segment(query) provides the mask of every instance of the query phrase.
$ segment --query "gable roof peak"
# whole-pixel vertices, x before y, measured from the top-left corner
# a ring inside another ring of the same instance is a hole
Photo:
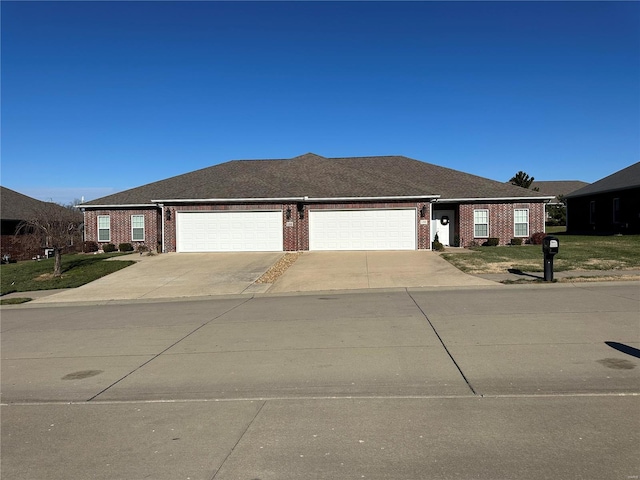
[[[316,154],[311,152],[309,152],[302,155],[294,157],[290,160],[296,161],[297,160],[326,160],[327,158]]]

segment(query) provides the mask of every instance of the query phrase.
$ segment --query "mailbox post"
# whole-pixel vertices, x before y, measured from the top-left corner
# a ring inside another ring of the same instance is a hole
[[[559,241],[557,237],[551,236],[547,236],[543,238],[542,247],[543,252],[544,256],[544,281],[548,282],[553,281],[553,264],[554,256],[558,253],[559,249]]]

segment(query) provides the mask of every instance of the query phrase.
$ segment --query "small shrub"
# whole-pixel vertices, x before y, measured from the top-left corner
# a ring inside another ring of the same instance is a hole
[[[141,253],[150,251],[149,250],[149,249],[150,248],[143,244],[141,244],[137,246],[136,250]]]
[[[512,238],[510,242],[510,244],[515,246],[518,245],[522,245],[522,238]]]
[[[102,248],[105,253],[116,252],[117,250],[116,246],[115,245],[111,243],[107,243],[102,246]]]
[[[494,237],[489,237],[483,244],[483,246],[498,246],[499,244],[499,239]]]
[[[432,249],[436,251],[444,251],[444,245],[439,241],[439,237],[437,233],[436,234],[432,243]]]
[[[460,235],[456,233],[454,236],[453,245],[455,247],[460,247],[461,245],[461,240]]]
[[[130,243],[120,243],[118,249],[121,252],[130,252],[134,251],[134,248],[132,244]]]
[[[83,243],[83,247],[82,251],[85,253],[96,252],[100,249],[99,248],[98,244],[94,241],[86,241]]]
[[[546,235],[547,237],[547,234],[543,232],[538,232],[531,235],[530,239],[530,243],[534,245],[542,245],[543,240]]]

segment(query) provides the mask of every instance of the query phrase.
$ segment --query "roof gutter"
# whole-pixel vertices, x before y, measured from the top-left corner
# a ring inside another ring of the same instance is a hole
[[[391,200],[395,201],[400,200],[436,200],[441,196],[437,195],[415,195],[411,196],[395,196],[373,197],[330,197],[322,198],[304,197],[304,201],[309,202],[348,201],[385,201]]]
[[[96,209],[127,208],[141,208],[158,207],[157,203],[152,203],[148,204],[101,204],[97,205],[91,204],[81,204],[77,205],[78,208],[85,209],[89,208]]]
[[[536,200],[549,201],[555,198],[555,196],[541,196],[539,197],[490,197],[482,198],[484,197],[476,198],[440,198],[435,201],[437,202],[470,202],[493,201],[529,201]]]
[[[395,200],[413,200],[417,199],[424,200],[431,200],[439,198],[439,195],[414,195],[412,196],[392,196],[370,197],[313,197],[305,196],[301,197],[249,198],[221,198],[199,199],[164,199],[152,200],[153,202],[164,203],[220,203],[243,202],[310,202],[349,201],[372,201]]]
[[[596,195],[615,192],[620,192],[631,189],[638,188],[640,185],[632,185],[627,187],[615,188],[611,188],[600,190],[588,191],[584,193],[579,193],[581,189],[571,193],[564,196],[564,198],[568,199],[573,198],[578,198],[587,196]]]
[[[198,199],[152,199],[152,202],[161,203],[219,203],[242,202],[285,202],[289,201],[294,202],[301,202],[305,200],[305,197],[283,197],[279,198],[220,198]]]

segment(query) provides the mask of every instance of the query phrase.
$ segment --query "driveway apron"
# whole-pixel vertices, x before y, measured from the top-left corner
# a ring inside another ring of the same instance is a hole
[[[106,276],[80,287],[35,300],[31,303],[87,302],[118,300],[173,298],[218,295],[228,295],[264,291],[269,285],[257,285],[253,283],[282,256],[281,252],[260,253],[170,253],[146,257],[132,256],[138,263]]]
[[[353,289],[421,287],[455,287],[500,285],[495,282],[465,274],[432,251],[347,251],[325,252],[305,252],[273,285],[267,293]]]

